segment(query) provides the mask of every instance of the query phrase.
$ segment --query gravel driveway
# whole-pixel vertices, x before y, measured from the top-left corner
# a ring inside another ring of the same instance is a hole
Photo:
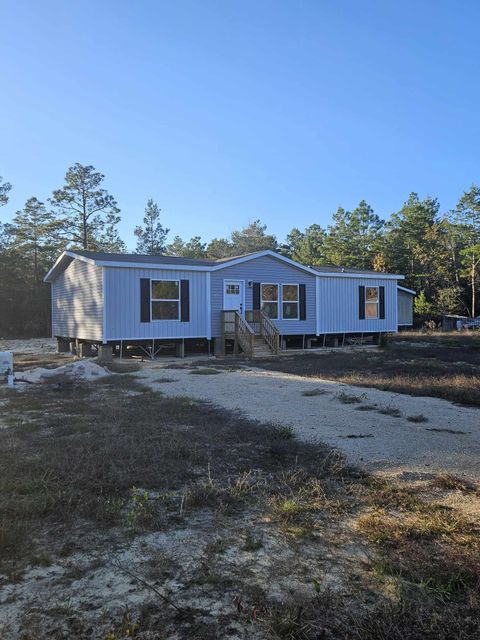
[[[219,405],[228,409],[241,411],[249,418],[291,427],[299,438],[311,441],[322,441],[343,451],[351,462],[369,469],[422,477],[444,472],[480,479],[480,409],[457,406],[445,400],[426,397],[416,397],[368,388],[268,371],[253,367],[235,370],[220,369],[221,373],[214,375],[191,375],[194,369],[182,368],[167,369],[157,363],[146,364],[138,374],[149,386],[172,396],[185,395]],[[410,422],[407,417],[425,416],[426,422]],[[302,393],[318,389],[319,395],[307,397]],[[157,382],[166,377],[172,382]]]

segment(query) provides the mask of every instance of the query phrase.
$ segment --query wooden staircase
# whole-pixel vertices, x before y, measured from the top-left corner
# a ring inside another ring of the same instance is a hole
[[[280,342],[280,335],[275,325],[264,313],[259,310],[250,310],[246,312],[244,318],[238,311],[223,311],[223,339],[233,339],[235,342],[235,352],[241,349],[247,358],[257,358],[268,357],[278,354]]]
[[[253,341],[253,351],[252,358],[261,358],[270,357],[274,353],[270,347],[267,343],[262,335],[256,334],[255,333]]]

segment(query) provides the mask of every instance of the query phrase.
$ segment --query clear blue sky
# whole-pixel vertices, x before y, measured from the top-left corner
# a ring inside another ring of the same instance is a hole
[[[281,240],[292,227],[327,223],[338,204],[350,209],[364,197],[382,217],[399,208],[410,191],[439,196],[443,210],[453,206],[462,191],[480,180],[480,1],[404,0],[218,1],[0,0],[0,174],[15,185],[10,204],[0,212],[5,221],[31,194],[45,200],[61,184],[67,167],[77,161],[93,165],[106,175],[106,186],[122,208],[122,235],[133,249],[132,227],[141,219],[146,199],[152,196],[164,210],[164,222],[183,237],[225,235],[259,217]]]

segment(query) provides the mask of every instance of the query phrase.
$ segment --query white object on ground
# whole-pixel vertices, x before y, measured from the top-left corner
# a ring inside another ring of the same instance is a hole
[[[81,360],[53,369],[37,368],[16,374],[16,381],[24,381],[30,383],[42,383],[52,378],[66,377],[88,381],[111,375],[111,373],[96,363],[89,360]]]
[[[13,351],[0,351],[0,375],[6,375],[13,372]]]

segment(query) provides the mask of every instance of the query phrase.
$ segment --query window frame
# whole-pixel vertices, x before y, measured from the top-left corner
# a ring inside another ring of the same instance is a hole
[[[281,302],[282,308],[282,320],[289,321],[300,321],[300,283],[281,283],[282,298]],[[289,286],[296,287],[297,291],[297,296],[296,300],[289,300],[285,301],[283,294],[283,286]],[[296,317],[285,317],[284,315],[283,306],[284,302],[289,303],[295,303],[297,307],[297,313]]]
[[[225,286],[224,295],[240,295],[241,293],[240,282],[225,281]],[[238,291],[232,292],[228,291],[229,286],[230,287],[235,287],[239,290]]]
[[[181,319],[181,283],[180,279],[152,278],[150,280],[150,304],[151,322],[164,322],[168,321],[173,322],[179,322]],[[178,290],[178,298],[153,298],[153,282],[173,282],[177,284]],[[153,302],[177,302],[177,318],[154,318],[153,313]]]
[[[264,312],[262,307],[263,303],[272,303],[277,305],[277,313],[275,317],[271,317],[266,314],[270,320],[280,320],[280,303],[281,305],[280,296],[280,284],[272,282],[260,282],[260,311]],[[265,300],[263,297],[263,286],[273,286],[277,288],[277,300]]]
[[[365,309],[365,320],[376,320],[380,319],[380,285],[365,285],[364,299]],[[367,289],[376,289],[377,293],[376,300],[367,300]],[[367,313],[367,305],[376,305],[376,316],[369,316]]]

